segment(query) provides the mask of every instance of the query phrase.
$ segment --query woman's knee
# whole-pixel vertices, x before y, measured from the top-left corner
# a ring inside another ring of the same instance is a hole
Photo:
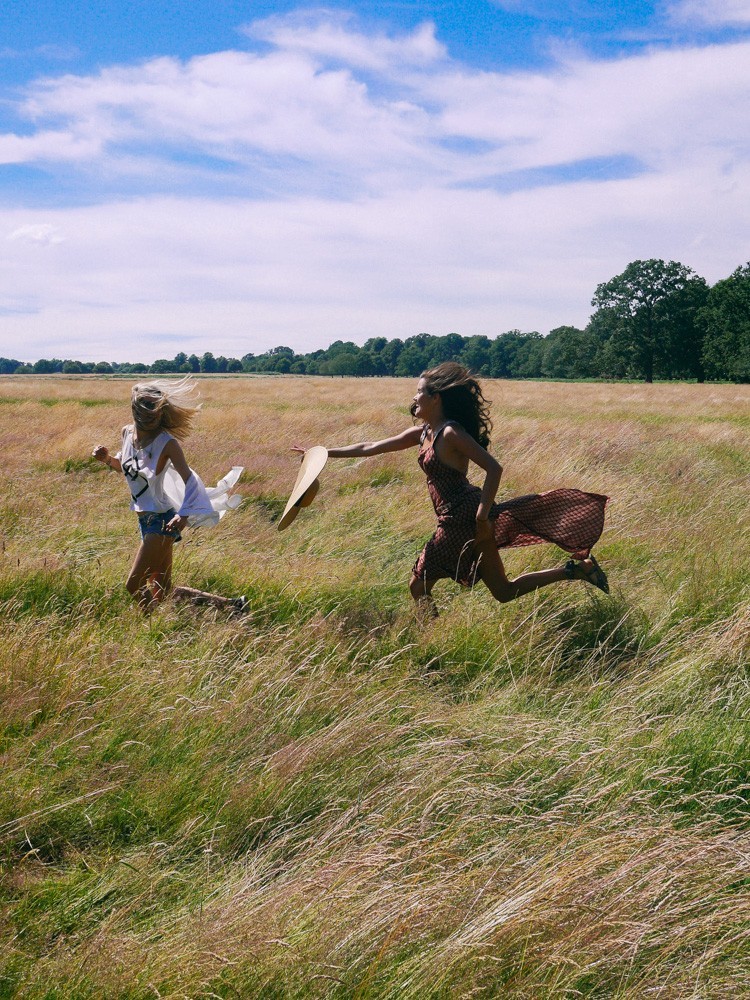
[[[508,603],[515,599],[517,595],[515,586],[509,580],[493,580],[491,584],[485,582],[494,599],[501,603]]]

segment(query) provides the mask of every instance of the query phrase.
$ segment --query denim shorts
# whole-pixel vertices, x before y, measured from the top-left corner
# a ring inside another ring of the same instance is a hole
[[[158,535],[170,538],[175,542],[179,542],[182,537],[179,531],[175,529],[167,530],[167,524],[175,515],[175,510],[171,508],[165,512],[138,512],[139,526],[142,540],[148,535]]]

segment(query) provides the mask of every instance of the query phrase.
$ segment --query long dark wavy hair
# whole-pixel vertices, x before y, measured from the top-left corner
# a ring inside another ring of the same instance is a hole
[[[426,384],[426,389],[429,395],[440,394],[445,419],[459,422],[469,435],[485,448],[489,447],[492,424],[489,413],[489,402],[485,399],[480,384],[467,368],[455,362],[444,362],[434,368],[422,373],[421,377]],[[415,415],[415,403],[411,409],[412,416]]]

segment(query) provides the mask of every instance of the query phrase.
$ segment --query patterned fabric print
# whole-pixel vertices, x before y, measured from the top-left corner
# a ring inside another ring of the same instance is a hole
[[[603,530],[607,497],[572,489],[558,489],[549,492],[524,496],[493,504],[490,515],[498,548],[523,546],[545,542],[554,543],[578,559],[586,558]],[[448,577],[469,588],[482,576],[473,548],[476,526],[476,515],[481,495],[480,488],[472,485],[462,473],[444,464],[435,453],[434,443],[420,450],[418,461],[427,476],[428,489],[438,518],[438,527],[414,564],[413,573],[423,579],[434,580]]]

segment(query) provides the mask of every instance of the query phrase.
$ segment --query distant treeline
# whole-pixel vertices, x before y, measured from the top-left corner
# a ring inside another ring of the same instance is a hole
[[[361,347],[350,341],[336,341],[327,348],[301,355],[282,345],[260,355],[246,354],[241,358],[179,353],[172,359],[160,359],[150,365],[112,362],[89,363],[72,360],[42,359],[31,365],[0,357],[0,374],[90,373],[111,374],[231,373],[236,372],[283,373],[339,376],[415,376],[445,360],[457,360],[479,374],[492,378],[617,379],[707,379],[750,383],[750,262],[712,286],[683,264],[654,259],[632,262],[621,274],[597,286],[592,302],[595,310],[585,329],[562,325],[544,336],[537,332],[507,331],[495,337],[419,334],[406,339],[371,338]]]

